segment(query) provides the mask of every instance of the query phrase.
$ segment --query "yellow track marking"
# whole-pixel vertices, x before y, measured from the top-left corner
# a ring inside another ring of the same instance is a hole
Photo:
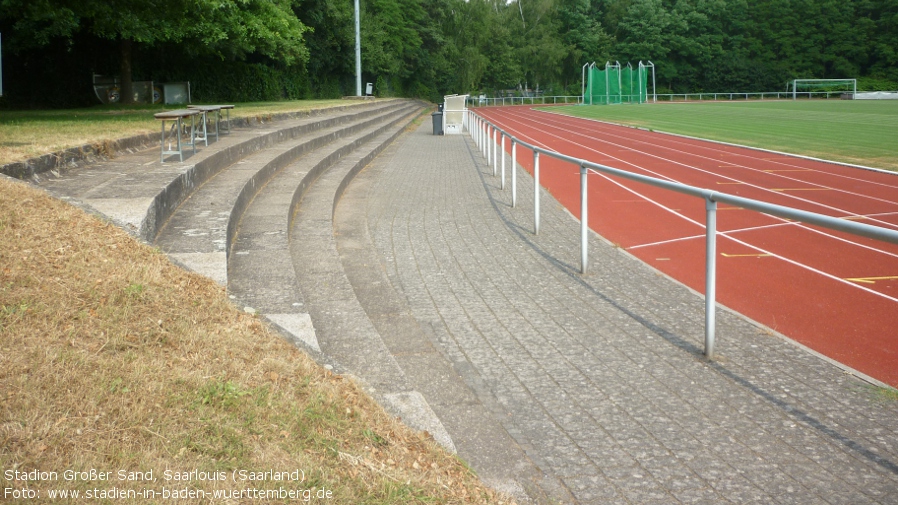
[[[884,276],[880,277],[876,277],[856,278],[845,278],[845,280],[852,282],[871,284],[875,284],[877,280],[893,280],[898,279],[898,276]]]

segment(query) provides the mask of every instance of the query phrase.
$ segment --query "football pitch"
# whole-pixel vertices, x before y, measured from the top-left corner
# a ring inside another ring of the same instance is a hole
[[[635,105],[607,105],[554,107],[543,109],[569,115],[737,144],[898,171],[898,100],[772,100],[740,102],[664,102]]]

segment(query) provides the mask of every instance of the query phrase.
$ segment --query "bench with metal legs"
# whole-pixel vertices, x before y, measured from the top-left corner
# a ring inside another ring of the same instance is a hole
[[[167,111],[154,114],[155,119],[162,121],[161,134],[161,162],[165,163],[165,156],[176,154],[179,156],[179,161],[183,161],[183,145],[191,146],[195,155],[196,151],[196,116],[201,112],[194,109],[180,109],[178,110]],[[190,142],[186,142],[182,141],[182,130],[185,125],[184,121],[187,117],[191,118],[190,135]],[[173,121],[168,137],[169,145],[168,151],[166,149],[166,134],[165,121]],[[177,150],[172,149],[172,138],[173,133],[176,138],[177,144]]]
[[[214,134],[216,142],[219,138],[220,124],[220,117],[222,106],[218,105],[189,105],[188,109],[199,111],[202,117],[201,122],[201,135],[198,133],[196,137],[196,141],[203,141],[207,147],[209,134],[207,130],[208,114],[214,113],[215,115],[214,119],[215,129]]]
[[[225,111],[226,115],[225,130],[221,133],[230,133],[230,122],[229,111],[236,107],[233,105],[219,105],[220,109]]]

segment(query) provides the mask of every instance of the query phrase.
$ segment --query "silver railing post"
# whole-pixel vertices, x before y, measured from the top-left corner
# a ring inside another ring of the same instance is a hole
[[[503,155],[505,154],[497,150],[497,132],[495,128],[493,132],[492,142],[494,151],[492,160],[493,170],[493,176],[497,175],[496,174],[497,166],[497,155]]]
[[[705,299],[705,355],[709,360],[713,360],[714,354],[716,319],[716,232],[717,202],[707,195],[706,200],[706,276]]]
[[[479,116],[475,116],[475,127],[476,131],[475,138],[475,144],[479,150],[480,146],[481,123]]]
[[[486,152],[486,156],[488,167],[491,162],[492,151],[492,147],[490,141],[491,134],[494,129],[494,127],[488,123],[487,125],[485,146]]]
[[[480,149],[480,116],[475,116],[475,120],[474,125],[476,129],[477,127],[477,135],[474,136],[474,144],[478,147],[476,148]]]
[[[496,131],[496,127],[497,126],[493,125],[490,131],[490,135],[488,136],[489,152],[488,160],[489,164],[492,164],[496,154],[495,145],[495,140],[494,142]]]
[[[580,167],[581,191],[581,274],[587,273],[588,255],[588,210],[587,187],[587,170],[585,166],[581,164]]]
[[[539,161],[539,151],[534,150],[533,154],[534,160],[534,234],[539,235],[540,213],[540,202]]]
[[[516,207],[516,150],[517,144],[513,142],[512,149],[511,177],[512,193],[512,207]]]
[[[501,169],[501,182],[500,189],[503,190],[505,189],[506,171],[505,161],[505,157],[503,156],[502,164]],[[513,137],[510,138],[511,146],[511,151],[513,156],[515,150],[515,141]],[[504,147],[504,137],[503,139],[503,149]]]
[[[478,127],[479,124],[477,115],[472,113],[471,124],[471,137],[474,142],[475,146],[478,146],[478,134],[479,136]]]
[[[482,144],[482,120],[478,115],[477,120],[477,139],[476,144],[479,150],[481,148]]]

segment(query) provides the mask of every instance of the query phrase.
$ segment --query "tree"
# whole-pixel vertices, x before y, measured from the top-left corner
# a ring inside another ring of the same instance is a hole
[[[198,48],[198,52],[226,57],[242,58],[249,53],[258,53],[289,63],[308,61],[308,51],[302,38],[307,29],[292,12],[289,0],[71,0],[0,0],[1,16],[13,20],[14,46],[22,47],[47,45],[54,38],[72,39],[76,34],[85,32],[117,44],[120,58],[120,74],[123,102],[131,101],[131,75],[132,49],[135,44],[150,46],[166,42],[185,42]]]
[[[574,79],[579,84],[582,66],[587,63],[607,61],[611,56],[614,39],[601,25],[598,17],[599,13],[598,8],[591,9],[590,0],[559,0],[557,6],[561,39],[566,48],[567,56],[563,62],[561,71],[564,79]]]

